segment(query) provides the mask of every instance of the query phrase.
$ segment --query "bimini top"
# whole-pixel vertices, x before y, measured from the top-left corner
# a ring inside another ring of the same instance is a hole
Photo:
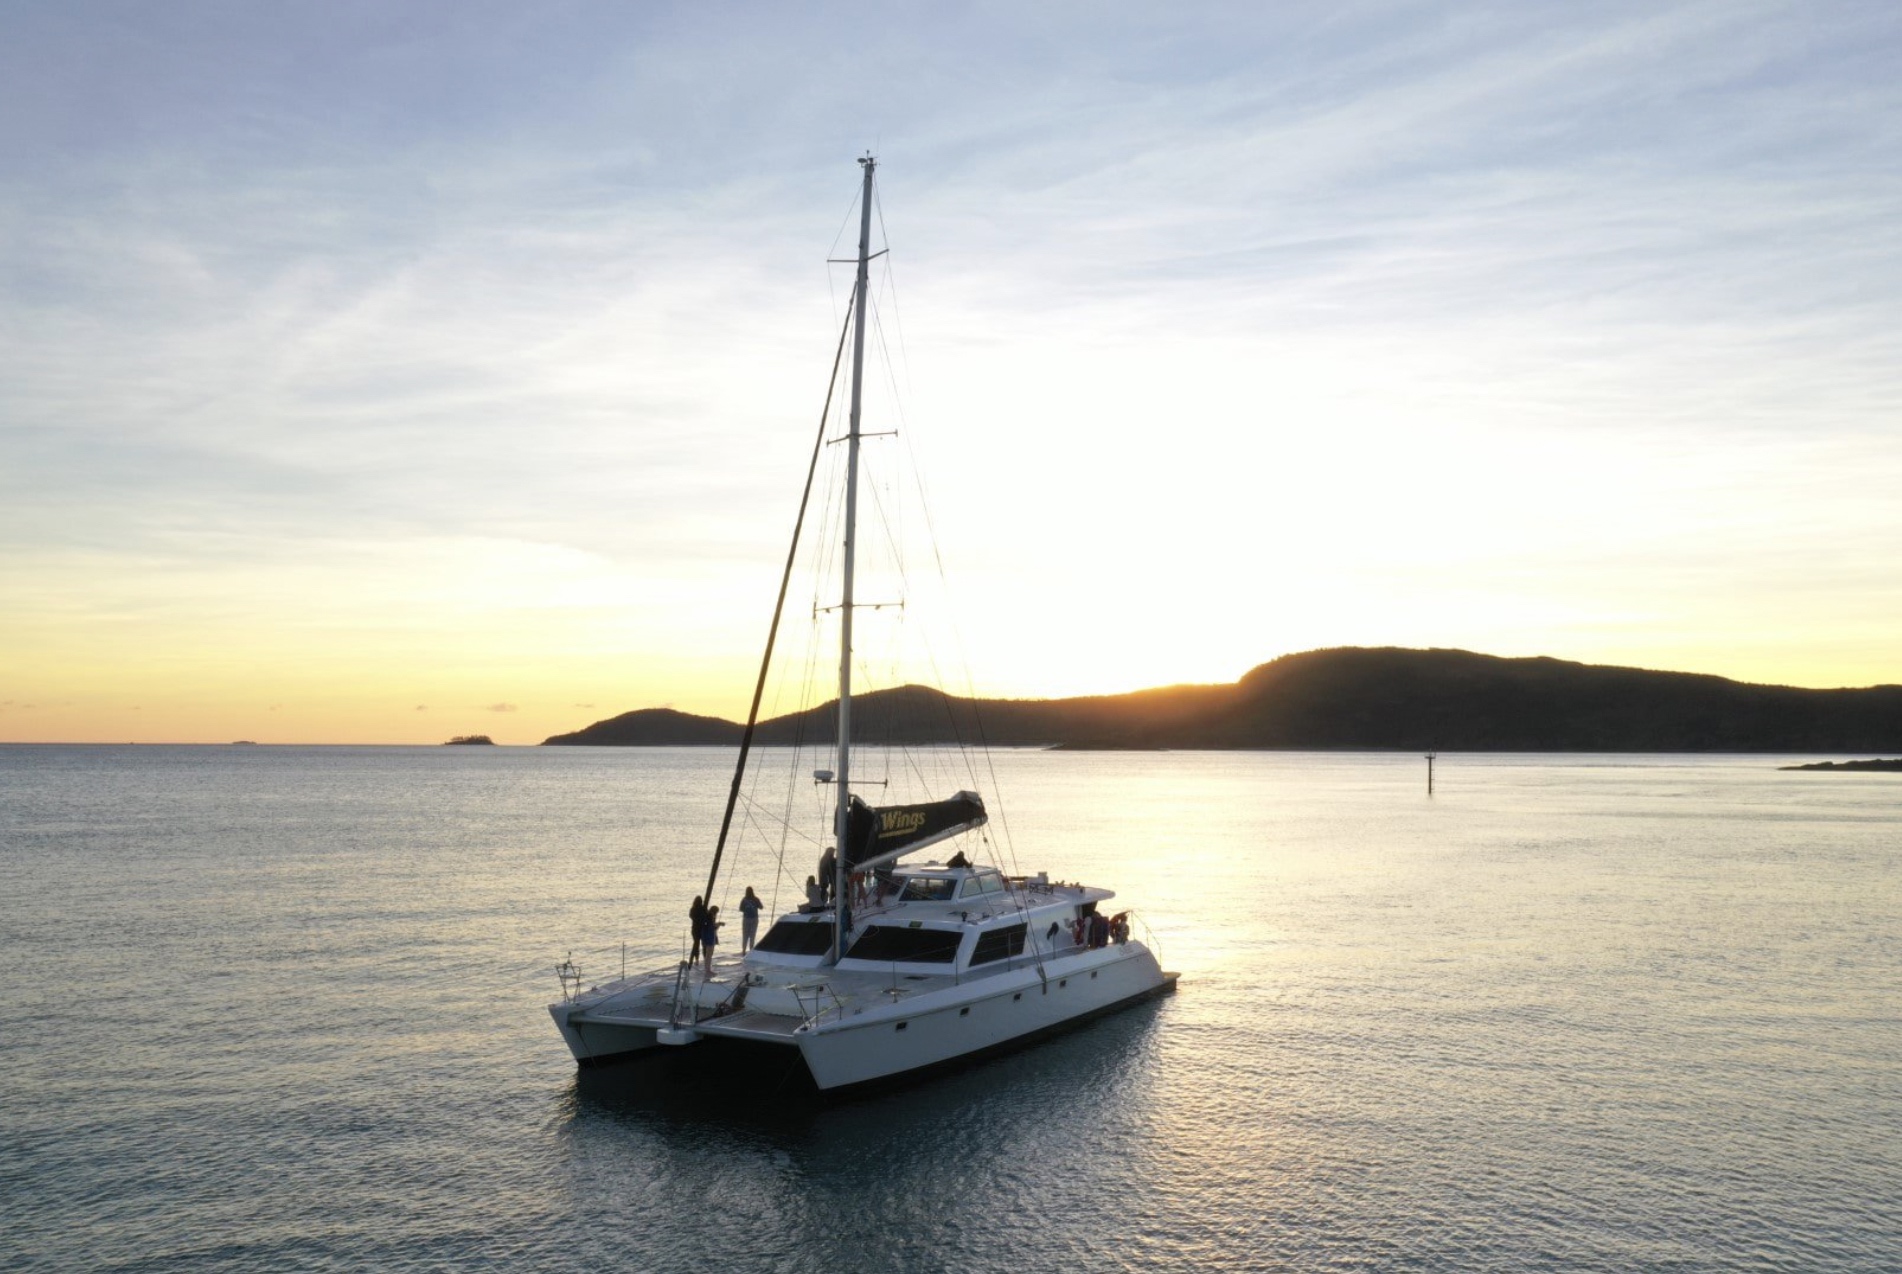
[[[980,795],[963,790],[948,800],[897,806],[871,808],[855,795],[851,798],[846,841],[846,871],[861,872],[896,860],[901,856],[985,824],[989,819]]]

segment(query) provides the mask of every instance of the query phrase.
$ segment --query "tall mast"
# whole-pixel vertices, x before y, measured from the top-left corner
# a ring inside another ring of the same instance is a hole
[[[854,301],[853,357],[848,438],[848,458],[842,574],[840,661],[837,736],[837,775],[836,849],[833,881],[836,921],[831,960],[840,959],[851,920],[847,886],[850,800],[851,678],[858,467],[861,438],[861,416],[869,261],[869,240],[875,160],[869,153],[859,160],[863,173],[860,231]]]

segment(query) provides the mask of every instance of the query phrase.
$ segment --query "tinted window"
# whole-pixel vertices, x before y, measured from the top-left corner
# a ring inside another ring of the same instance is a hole
[[[970,963],[974,966],[1022,954],[1025,942],[1026,926],[1019,924],[980,933]]]
[[[869,926],[854,943],[848,953],[848,958],[884,961],[948,963],[954,961],[962,936],[961,932],[930,929],[887,926]]]
[[[831,949],[833,926],[828,920],[819,922],[783,920],[776,923],[766,935],[755,944],[755,949],[764,952],[807,956],[824,955]]]
[[[999,892],[1002,888],[1001,879],[994,873],[984,873],[967,879],[962,889],[963,896],[969,897]]]
[[[906,881],[901,900],[908,901],[934,901],[951,899],[957,882],[951,879],[937,878],[911,878]]]

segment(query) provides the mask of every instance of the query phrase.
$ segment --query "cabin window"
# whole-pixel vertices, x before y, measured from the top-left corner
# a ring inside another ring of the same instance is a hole
[[[981,932],[970,962],[973,967],[1022,954],[1025,942],[1026,927],[1023,923]]]
[[[1002,891],[1003,885],[1001,878],[994,872],[985,872],[965,879],[961,891],[961,896],[967,898],[997,893]]]
[[[847,958],[893,962],[950,963],[955,959],[962,937],[962,932],[935,929],[872,925],[866,928],[847,952]]]
[[[957,881],[947,878],[912,877],[905,880],[900,901],[947,901],[953,898]]]
[[[755,944],[754,949],[762,952],[802,956],[821,956],[828,953],[832,945],[834,926],[830,921],[783,920],[774,924],[767,934]]]

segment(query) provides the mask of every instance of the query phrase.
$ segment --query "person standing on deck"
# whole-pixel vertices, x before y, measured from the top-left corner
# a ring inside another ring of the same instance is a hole
[[[689,958],[690,964],[700,956],[702,938],[708,914],[703,897],[696,895],[689,910],[690,930],[692,945]]]
[[[717,931],[721,923],[718,919],[719,907],[715,906],[706,910],[700,944],[703,955],[706,981],[713,979],[713,960],[718,940]]]
[[[740,951],[743,956],[753,947],[756,938],[760,913],[763,908],[763,903],[757,896],[752,887],[748,886],[742,899],[738,905],[743,917]]]

